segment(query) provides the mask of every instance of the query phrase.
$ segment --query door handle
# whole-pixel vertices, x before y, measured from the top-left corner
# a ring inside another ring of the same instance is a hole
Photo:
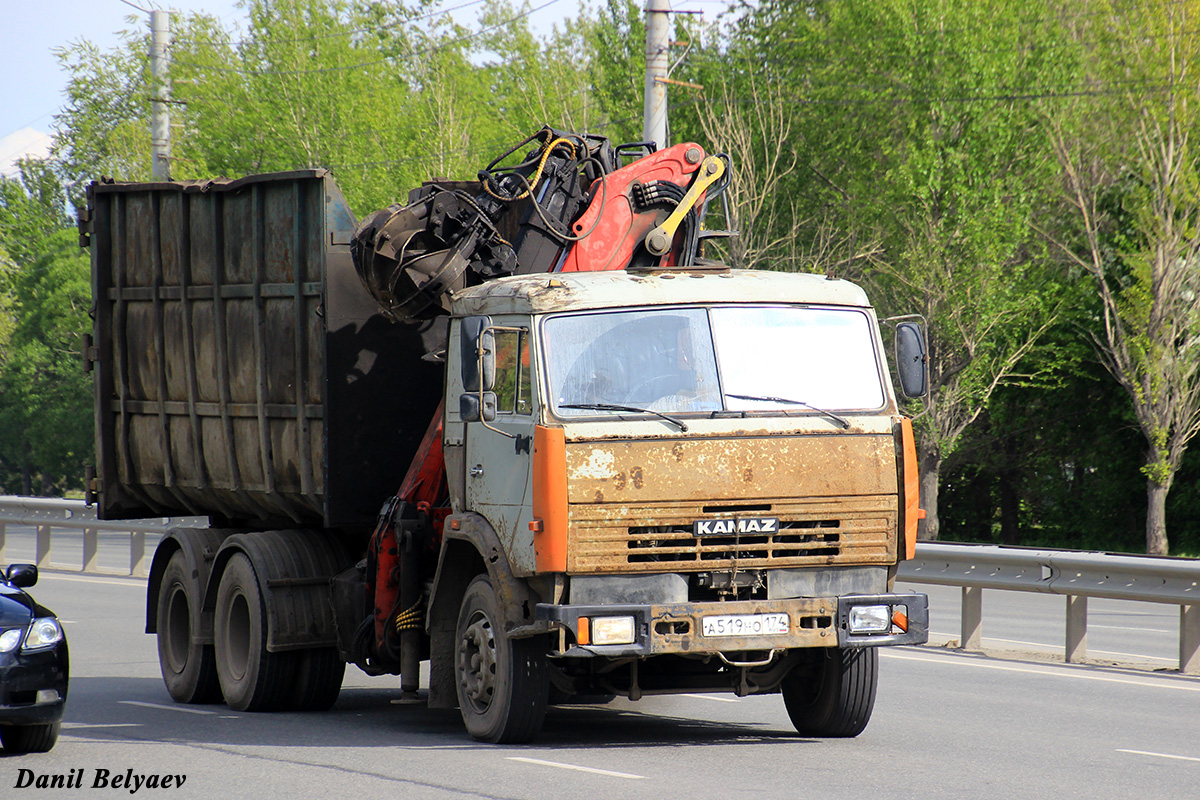
[[[469,475],[472,477],[478,477],[484,475],[484,470],[482,465],[475,465],[469,469]]]

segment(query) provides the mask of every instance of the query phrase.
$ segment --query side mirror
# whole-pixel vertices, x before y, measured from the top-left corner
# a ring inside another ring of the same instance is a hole
[[[491,318],[486,316],[473,316],[462,319],[460,340],[461,372],[465,392],[489,391],[494,388],[495,378],[495,346]]]
[[[477,422],[481,421],[488,422],[495,420],[497,411],[497,398],[494,392],[478,392],[472,393],[465,393],[460,396],[460,416],[464,422]]]
[[[928,358],[924,334],[921,324],[914,322],[901,322],[896,325],[895,344],[897,370],[902,392],[906,398],[924,397],[928,391]]]
[[[24,563],[19,563],[10,565],[5,574],[5,580],[14,587],[21,588],[26,588],[34,586],[38,580],[38,569],[36,565]]]

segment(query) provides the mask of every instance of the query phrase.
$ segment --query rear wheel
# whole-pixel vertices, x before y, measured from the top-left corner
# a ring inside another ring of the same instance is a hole
[[[0,726],[0,741],[5,751],[13,754],[42,753],[50,751],[54,746],[58,738],[60,727],[60,722],[46,724],[17,726],[13,725]]]
[[[878,678],[878,653],[876,647],[821,650],[817,657],[815,672],[799,669],[786,677],[781,686],[787,712],[793,724],[801,734],[818,737],[855,737],[864,730],[872,714]]]
[[[516,743],[529,741],[538,733],[544,720],[549,692],[549,675],[543,643],[538,638],[510,639],[503,630],[502,617],[494,589],[487,576],[480,575],[470,583],[464,595],[456,628],[455,676],[460,710],[467,730],[477,740],[495,743]]]
[[[236,553],[231,557],[221,578],[217,594],[214,623],[216,665],[220,686],[226,702],[231,708],[241,711],[269,711],[285,707],[292,687],[295,659],[292,652],[272,653],[266,649],[267,633],[266,614],[261,592],[253,566],[246,554]]]
[[[193,612],[200,604],[200,587],[190,574],[184,554],[180,550],[171,557],[163,573],[157,600],[157,640],[160,669],[168,692],[175,701],[185,703],[212,703],[221,700],[221,691],[217,675],[214,647],[194,642]]]

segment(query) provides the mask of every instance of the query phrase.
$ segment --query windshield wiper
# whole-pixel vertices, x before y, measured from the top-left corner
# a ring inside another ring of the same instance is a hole
[[[567,409],[617,411],[652,414],[670,422],[679,427],[680,431],[687,432],[689,427],[680,419],[658,411],[646,408],[606,403],[581,403],[579,404],[559,404],[559,408]]]
[[[725,393],[726,397],[755,401],[770,402],[802,406],[817,412],[839,424],[844,429],[849,429],[851,426],[848,420],[834,413],[802,401],[774,396],[762,396]]]

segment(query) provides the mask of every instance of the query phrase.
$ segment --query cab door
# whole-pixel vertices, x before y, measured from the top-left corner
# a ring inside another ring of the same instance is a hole
[[[465,442],[465,493],[468,507],[488,519],[505,547],[515,571],[534,571],[534,557],[529,523],[532,519],[530,488],[532,442],[535,422],[529,320],[514,320],[497,317],[494,321],[495,380],[493,386],[496,410],[494,419],[466,423]]]

